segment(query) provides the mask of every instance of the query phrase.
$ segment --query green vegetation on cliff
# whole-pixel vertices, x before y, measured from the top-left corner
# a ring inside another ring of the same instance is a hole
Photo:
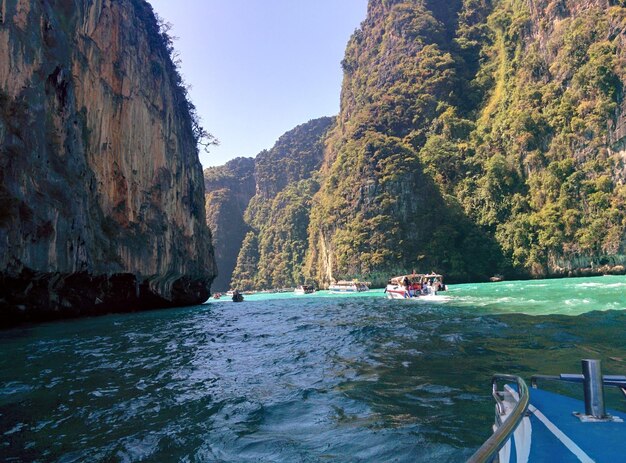
[[[312,198],[320,187],[312,176],[320,167],[323,157],[323,140],[334,119],[325,117],[301,125],[281,136],[272,149],[261,152],[254,161],[254,175],[256,179],[245,212],[235,209],[225,210],[225,202],[220,202],[216,196],[220,189],[207,178],[207,209],[216,212],[207,215],[217,217],[214,221],[216,233],[218,257],[222,242],[231,249],[228,253],[236,263],[233,267],[222,268],[218,259],[218,271],[226,278],[232,271],[232,280],[230,286],[241,290],[284,287],[290,287],[304,282],[302,266],[308,243],[308,233],[309,217]],[[237,224],[226,225],[225,215],[233,215],[230,220],[238,220]],[[233,245],[242,247],[236,255]],[[231,191],[242,191],[231,187]],[[205,176],[210,175],[207,169]]]
[[[218,274],[212,285],[214,291],[227,291],[230,287],[231,276],[236,264],[241,245],[249,228],[243,218],[250,199],[254,196],[256,187],[254,177],[255,161],[251,158],[236,158],[221,166],[204,169],[204,175],[206,194],[206,210],[207,222],[212,233]]]
[[[457,279],[483,278],[491,272],[500,271],[501,260],[491,237],[465,217],[462,209],[450,186],[464,176],[463,153],[458,150],[458,140],[468,136],[473,127],[472,122],[460,120],[453,105],[461,80],[447,25],[454,19],[453,4],[432,10],[423,2],[389,2],[371,1],[368,18],[350,40],[343,63],[345,72],[339,123],[329,137],[328,165],[324,171],[322,188],[315,200],[311,229],[307,269],[316,280],[327,283],[332,279],[359,277],[381,284],[392,274],[413,269],[441,271]],[[430,138],[435,129],[447,134],[449,139]]]
[[[624,118],[617,110],[623,95],[625,44],[626,8],[617,6],[607,9],[598,2],[590,2],[585,6],[566,1],[559,9],[550,4],[529,10],[527,1],[502,1],[488,19],[491,41],[482,48],[486,60],[476,79],[494,80],[486,102],[474,116],[478,124],[469,139],[466,178],[454,187],[470,217],[495,237],[514,267],[534,275],[560,274],[577,267],[595,264],[623,262],[626,215],[624,177],[616,174],[623,159],[614,152],[609,133],[617,118]]]
[[[305,179],[290,184],[273,198],[253,197],[245,216],[252,229],[247,235],[241,250],[233,277],[233,286],[242,289],[252,289],[292,287],[305,282],[302,270],[302,264],[307,246],[307,234],[312,196],[318,189],[318,183],[312,179]]]
[[[349,42],[343,64],[345,72],[340,120],[331,134],[321,189],[314,202],[307,269],[317,281],[329,282],[332,278],[367,277],[381,284],[385,275],[414,268],[444,272],[455,280],[482,279],[497,272],[512,275],[552,275],[600,263],[623,263],[626,216],[623,160],[609,144],[609,131],[623,115],[618,110],[623,97],[625,7],[615,5],[606,10],[597,1],[581,5],[570,2],[483,1],[468,0],[443,6],[430,1],[371,1],[367,19]]]
[[[283,286],[311,280],[322,286],[334,279],[361,277],[382,285],[391,274],[413,270],[442,272],[453,281],[482,280],[494,274],[520,277],[576,274],[583,272],[623,271],[626,260],[626,108],[623,85],[626,80],[626,6],[622,0],[462,0],[447,2],[431,0],[370,0],[366,19],[350,39],[342,65],[344,72],[340,113],[325,137],[324,160],[320,165],[289,161],[289,176],[274,161],[256,166],[258,192],[245,215],[252,230],[240,255],[236,279],[242,288]],[[299,183],[307,171],[311,182]]]

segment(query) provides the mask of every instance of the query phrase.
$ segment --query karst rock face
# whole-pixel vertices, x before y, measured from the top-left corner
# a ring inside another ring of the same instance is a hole
[[[621,0],[369,0],[367,16],[349,40],[342,66],[344,73],[339,113],[319,138],[303,137],[316,125],[306,125],[280,138],[275,148],[256,157],[256,192],[243,215],[250,229],[241,242],[245,227],[238,227],[239,252],[232,282],[241,288],[256,289],[291,286],[305,282],[324,287],[334,280],[358,278],[383,287],[389,277],[411,271],[443,273],[448,282],[487,281],[492,275],[514,278],[571,276],[626,273],[626,4]],[[230,240],[231,234],[215,227],[217,239]]]
[[[330,117],[321,117],[300,125],[282,135],[271,149],[262,151],[254,158],[236,158],[221,166],[207,168],[204,173],[205,177],[207,220],[215,238],[216,258],[220,272],[214,283],[215,291],[224,291],[232,287],[241,290],[293,287],[306,281],[301,267],[306,249],[311,199],[319,187],[313,176],[319,170],[324,154],[324,140],[335,119]]]
[[[1,0],[0,5],[0,312],[2,323],[195,304],[208,299],[210,285],[216,273],[210,232],[205,220],[203,179],[188,101],[151,7],[142,0]]]
[[[228,161],[225,165],[207,168],[204,172],[206,195],[206,208],[207,222],[214,238],[215,258],[220,272],[213,283],[214,291],[227,291],[230,287],[231,277],[241,245],[249,229],[244,219],[244,213],[251,199],[255,194],[255,162],[253,158],[240,157]]]
[[[617,0],[456,0],[447,2],[432,0],[369,0],[368,16],[349,41],[343,63],[344,75],[338,123],[330,133],[320,177],[321,187],[313,202],[306,269],[311,277],[323,285],[335,279],[361,277],[382,285],[388,276],[414,269],[439,271],[456,281],[483,280],[494,272],[512,278],[621,273],[626,266],[626,106],[624,95],[626,80],[626,4]]]

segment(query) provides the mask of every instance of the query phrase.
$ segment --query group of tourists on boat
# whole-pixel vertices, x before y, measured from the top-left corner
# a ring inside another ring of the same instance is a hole
[[[436,295],[439,292],[447,289],[443,281],[442,275],[434,273],[426,274],[419,274],[413,273],[409,275],[403,275],[394,277],[389,280],[385,290],[388,298],[393,299],[402,299]]]

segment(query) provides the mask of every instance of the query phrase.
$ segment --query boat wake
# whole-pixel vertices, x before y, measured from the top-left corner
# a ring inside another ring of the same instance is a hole
[[[412,298],[409,299],[416,302],[435,302],[439,303],[448,302],[452,300],[452,296],[444,295],[423,295],[418,297]]]

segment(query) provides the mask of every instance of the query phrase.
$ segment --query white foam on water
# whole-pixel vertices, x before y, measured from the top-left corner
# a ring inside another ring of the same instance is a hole
[[[451,296],[435,295],[425,295],[417,298],[415,300],[419,301],[428,302],[447,302],[451,300],[452,298]]]
[[[564,302],[564,304],[571,306],[573,306],[583,304],[590,304],[592,301],[589,299],[566,299]]]
[[[609,284],[603,285],[604,287],[609,288],[615,288],[626,287],[626,283],[613,283]]]

